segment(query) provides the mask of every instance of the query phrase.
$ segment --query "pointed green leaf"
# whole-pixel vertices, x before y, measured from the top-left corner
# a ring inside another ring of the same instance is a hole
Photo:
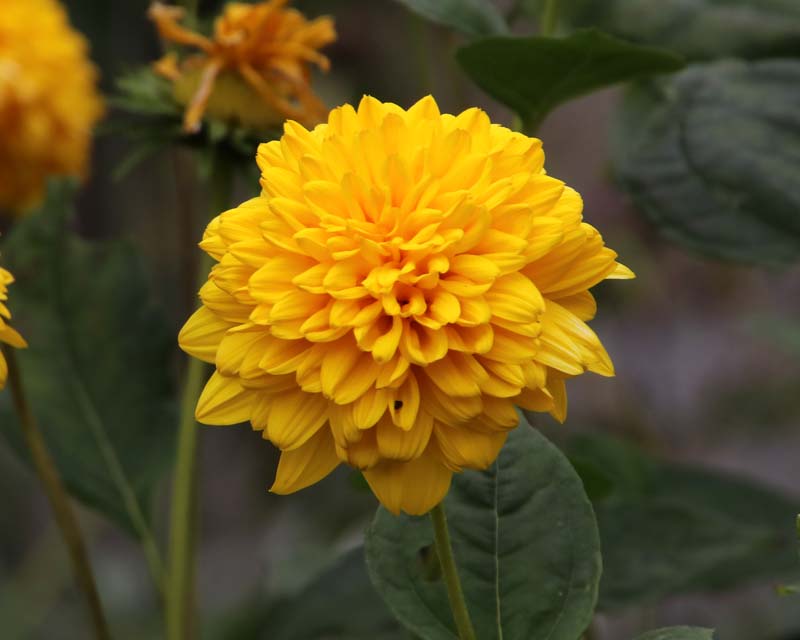
[[[653,602],[667,596],[702,591],[731,589],[746,583],[761,580],[777,581],[800,575],[793,524],[800,509],[800,499],[789,497],[772,488],[728,474],[652,458],[621,442],[602,436],[582,436],[571,441],[567,450],[594,500],[603,546],[604,575],[601,583],[599,609],[610,610]],[[602,493],[595,490],[599,477]]]
[[[148,534],[151,496],[172,455],[174,435],[173,387],[169,371],[174,338],[152,303],[140,261],[131,247],[120,243],[88,243],[68,230],[65,212],[74,192],[64,188],[52,190],[48,207],[20,221],[3,243],[3,262],[18,279],[9,293],[15,325],[31,346],[17,353],[26,394],[70,493],[140,537]],[[8,393],[0,394],[0,430],[19,451],[24,451]]]
[[[503,17],[490,0],[395,0],[412,11],[433,22],[447,26],[473,37],[504,34],[508,32],[508,27]]]
[[[682,626],[680,627],[670,627],[651,631],[637,637],[636,640],[713,640],[713,630],[695,627],[690,627]]]
[[[667,80],[634,88],[627,96],[615,124],[613,156],[616,174],[636,204],[667,237],[690,249],[713,257],[772,266],[786,265],[800,259],[800,191],[797,187],[797,177],[800,173],[800,108],[800,61],[776,60],[751,63],[729,61],[697,66]]]
[[[560,451],[524,422],[511,433],[495,464],[488,471],[457,474],[445,504],[456,560],[476,633],[481,640],[576,640],[591,620],[601,568],[600,551],[594,515],[579,478]],[[375,587],[398,618],[410,630],[426,640],[454,640],[456,634],[433,546],[433,532],[429,517],[396,517],[380,508],[367,534],[366,548],[368,568]]]
[[[574,98],[617,83],[648,75],[676,71],[683,66],[682,60],[670,52],[631,44],[594,30],[586,30],[561,38],[538,37],[526,38],[496,37],[485,39],[463,47],[457,52],[457,59],[463,68],[477,84],[493,97],[515,110],[529,129],[535,128],[553,108]]]
[[[594,26],[614,34],[634,41],[668,48],[693,59],[706,59],[729,56],[751,58],[800,53],[800,4],[795,0],[605,0],[573,0],[563,3],[565,16],[576,26]]]

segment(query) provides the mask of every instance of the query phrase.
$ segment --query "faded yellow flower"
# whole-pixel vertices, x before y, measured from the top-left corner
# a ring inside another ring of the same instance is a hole
[[[222,15],[215,20],[213,39],[194,32],[178,24],[185,14],[182,8],[156,3],[150,7],[149,14],[164,40],[199,49],[200,53],[188,57],[180,61],[175,54],[169,54],[153,66],[157,72],[173,81],[176,100],[186,106],[184,128],[190,132],[198,130],[204,113],[223,120],[233,120],[251,128],[262,129],[277,125],[289,118],[308,124],[315,124],[325,117],[326,109],[310,87],[311,64],[328,71],[330,61],[317,50],[337,39],[332,19],[325,16],[309,21],[299,11],[284,8],[288,0],[271,0],[253,4],[234,2],[227,4]]]
[[[317,482],[342,462],[361,469],[378,499],[391,511],[424,514],[444,498],[454,471],[488,468],[518,421],[515,406],[552,413],[560,421],[566,417],[565,379],[589,371],[611,377],[614,367],[597,336],[586,324],[597,308],[588,289],[605,278],[632,278],[594,228],[582,221],[580,195],[546,173],[540,141],[491,123],[485,112],[473,107],[457,116],[441,114],[433,97],[424,98],[407,110],[366,96],[355,111],[349,104],[332,111],[327,122],[310,131],[289,121],[282,138],[259,147],[262,195],[216,217],[207,228],[201,247],[217,261],[200,293],[202,306],[184,326],[178,341],[186,352],[217,367],[197,404],[197,419],[208,424],[231,424],[248,421],[283,452],[272,491],[287,494]]]
[[[9,326],[7,322],[11,319],[11,315],[5,303],[8,299],[8,287],[14,280],[13,276],[6,270],[0,267],[0,342],[4,343],[17,348],[23,348],[27,347],[27,343],[16,330]],[[7,362],[1,350],[0,352],[0,389],[5,387],[8,374]]]
[[[0,150],[0,210],[22,211],[36,204],[41,198],[47,178],[52,175],[81,177],[85,173],[93,126],[104,110],[96,89],[97,72],[87,57],[86,40],[71,27],[64,9],[55,0],[4,0],[0,14]]]

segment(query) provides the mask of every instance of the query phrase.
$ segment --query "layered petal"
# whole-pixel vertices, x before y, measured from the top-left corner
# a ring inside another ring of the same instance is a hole
[[[402,512],[412,515],[424,515],[443,500],[449,488],[453,472],[443,464],[436,448],[431,446],[420,457],[407,462],[385,461],[364,472],[364,476],[375,495],[385,508],[396,515]]]

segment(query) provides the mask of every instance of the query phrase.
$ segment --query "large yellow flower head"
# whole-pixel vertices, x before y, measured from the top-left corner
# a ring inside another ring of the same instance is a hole
[[[213,219],[200,246],[218,261],[200,292],[203,305],[183,327],[179,340],[184,351],[217,367],[197,404],[197,419],[212,425],[248,421],[283,452],[272,491],[287,494],[315,483],[342,462],[361,469],[378,499],[392,512],[424,513],[443,500],[453,473],[465,468],[484,469],[494,461],[510,429],[519,424],[515,406],[549,412],[562,421],[566,412],[565,378],[590,371],[611,377],[612,363],[594,332],[584,323],[595,314],[595,302],[588,289],[605,278],[632,278],[594,228],[582,221],[580,195],[544,172],[541,141],[493,124],[482,110],[472,108],[456,116],[441,114],[433,97],[424,98],[407,110],[366,96],[355,111],[349,104],[332,111],[327,122],[309,131],[289,121],[282,139],[259,146],[262,194]]]
[[[51,175],[83,176],[85,169],[93,126],[102,113],[102,103],[96,91],[97,72],[87,57],[87,44],[83,37],[71,28],[64,9],[55,0],[4,0],[0,14],[0,210],[22,211],[36,204],[42,195],[47,177]]]
[[[0,267],[0,342],[4,343],[17,348],[26,348],[27,344],[17,331],[11,327],[6,323],[11,319],[11,315],[5,303],[8,298],[8,285],[14,282],[14,277],[6,270]],[[1,351],[0,354],[0,389],[4,388],[7,378],[8,372],[7,363]]]
[[[198,130],[204,112],[225,120],[235,120],[246,126],[260,129],[280,124],[288,117],[309,124],[315,124],[325,117],[325,108],[310,88],[310,68],[313,63],[325,71],[329,68],[329,60],[317,50],[337,39],[333,22],[328,16],[309,21],[297,10],[283,8],[289,0],[270,0],[253,4],[234,2],[227,4],[222,15],[215,20],[213,39],[191,31],[178,23],[184,16],[184,9],[155,2],[148,12],[163,39],[200,50],[199,54],[190,56],[179,62],[175,55],[170,54],[156,64],[156,71],[174,81],[175,98],[186,106],[184,128],[189,132]]]

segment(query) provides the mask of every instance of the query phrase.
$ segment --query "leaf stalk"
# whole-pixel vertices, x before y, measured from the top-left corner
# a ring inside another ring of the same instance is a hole
[[[193,629],[195,592],[194,588],[197,514],[197,437],[198,425],[195,418],[195,406],[206,380],[206,363],[190,356],[187,365],[180,409],[177,453],[170,518],[169,567],[166,614],[167,640],[185,640],[194,636]],[[213,216],[228,208],[232,190],[233,174],[223,161],[216,163],[212,187],[211,208]],[[211,257],[204,253],[198,265],[197,284],[199,289],[207,279],[212,263]],[[184,238],[188,243],[192,238]]]
[[[433,524],[436,549],[446,584],[449,602],[460,640],[477,640],[468,610],[454,557],[445,512],[443,506],[440,502],[430,513]]]
[[[90,616],[95,638],[99,640],[110,640],[111,636],[102,606],[84,539],[60,475],[26,397],[16,357],[12,348],[4,346],[3,351],[8,367],[8,381],[13,402],[35,471],[40,480],[67,548],[76,580],[85,597]]]

